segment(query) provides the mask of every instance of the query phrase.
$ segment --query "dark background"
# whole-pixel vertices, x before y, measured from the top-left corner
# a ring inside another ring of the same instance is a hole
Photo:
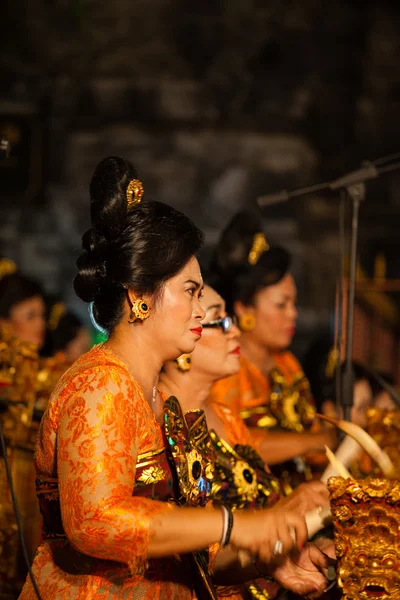
[[[260,194],[317,183],[359,167],[362,161],[400,150],[400,9],[397,2],[338,0],[196,0],[4,0],[0,4],[0,130],[7,133],[14,147],[11,161],[0,163],[0,253],[15,259],[23,270],[40,279],[51,293],[59,293],[83,315],[86,308],[74,297],[71,284],[83,231],[88,227],[88,184],[95,165],[104,156],[117,153],[134,161],[148,196],[185,210],[206,233],[205,259],[227,220],[241,207],[252,204]],[[335,195],[315,195],[264,210],[268,238],[287,247],[294,255],[294,270],[300,290],[301,316],[300,340],[330,324],[333,305],[336,270],[338,201]],[[376,254],[384,253],[389,278],[400,278],[398,228],[400,221],[400,173],[391,174],[367,186],[367,199],[360,211],[360,262],[371,274]]]

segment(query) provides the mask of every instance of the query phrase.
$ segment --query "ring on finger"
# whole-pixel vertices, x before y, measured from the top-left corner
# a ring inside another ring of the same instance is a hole
[[[278,539],[275,543],[273,549],[273,554],[276,555],[281,555],[283,551],[283,544],[282,540]]]

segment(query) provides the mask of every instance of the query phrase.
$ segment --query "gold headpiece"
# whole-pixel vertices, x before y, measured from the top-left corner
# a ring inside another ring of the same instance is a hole
[[[10,275],[18,271],[17,266],[12,260],[7,258],[2,258],[4,259],[0,259],[0,279],[8,275]]]
[[[253,242],[251,250],[248,255],[248,261],[250,265],[256,265],[260,258],[262,254],[270,249],[270,247],[267,241],[265,235],[261,232],[257,232],[253,237]]]
[[[56,330],[59,324],[60,320],[64,315],[66,312],[66,306],[62,303],[56,303],[52,308],[50,314],[48,322],[48,325],[49,329],[53,331]]]
[[[127,204],[129,210],[133,206],[140,203],[142,199],[144,192],[143,184],[140,180],[136,179],[132,179],[129,183],[126,192]]]

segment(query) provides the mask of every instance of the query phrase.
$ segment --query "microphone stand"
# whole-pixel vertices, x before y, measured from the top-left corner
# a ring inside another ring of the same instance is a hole
[[[365,183],[360,183],[346,188],[347,196],[352,202],[352,222],[350,246],[350,266],[348,282],[347,307],[346,338],[346,361],[343,375],[341,404],[343,408],[343,415],[345,420],[350,421],[351,408],[353,404],[354,387],[354,377],[352,360],[354,336],[354,315],[355,293],[357,258],[357,249],[359,222],[359,211],[360,205],[365,199]]]
[[[359,224],[359,211],[360,205],[365,199],[365,182],[376,178],[384,173],[400,169],[400,162],[380,167],[393,159],[393,155],[396,159],[400,156],[396,154],[379,159],[374,162],[365,162],[361,168],[351,172],[333,181],[311,186],[290,192],[283,190],[277,193],[259,197],[257,201],[260,207],[271,205],[283,202],[315,192],[344,190],[346,197],[352,201],[352,221],[350,245],[350,265],[347,295],[346,346],[346,364],[340,388],[340,403],[343,409],[345,419],[350,421],[350,415],[353,402],[353,385],[354,379],[352,363],[352,359],[354,336],[354,313],[355,291],[357,259],[357,248]],[[342,298],[338,298],[338,305],[343,311]],[[338,294],[342,293],[343,287],[339,285]]]

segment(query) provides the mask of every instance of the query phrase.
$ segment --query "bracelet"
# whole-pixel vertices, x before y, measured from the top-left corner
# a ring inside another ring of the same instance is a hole
[[[222,511],[223,515],[223,530],[220,544],[222,548],[225,547],[229,544],[233,527],[233,514],[231,510],[225,506],[221,506]]]

